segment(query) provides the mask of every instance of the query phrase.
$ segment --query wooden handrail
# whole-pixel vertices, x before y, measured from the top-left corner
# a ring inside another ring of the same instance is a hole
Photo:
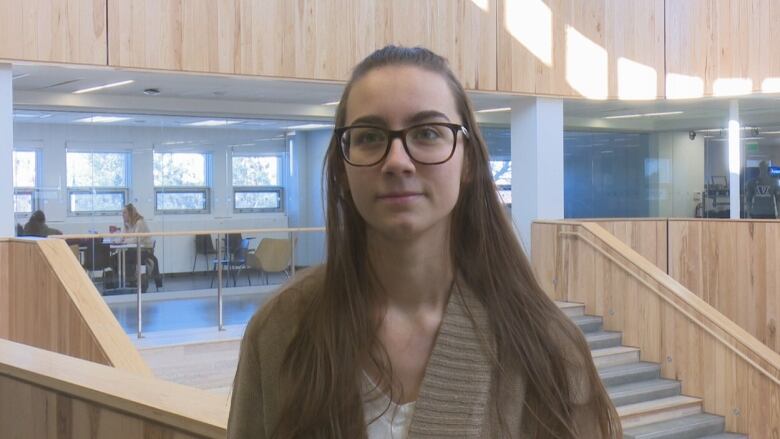
[[[0,339],[0,375],[28,383],[34,386],[55,391],[97,405],[169,426],[185,432],[211,438],[225,438],[226,432],[228,409],[225,397],[198,389],[144,376],[22,344]],[[41,422],[35,419],[20,419],[19,422]]]
[[[300,228],[275,228],[253,229],[238,229],[216,230],[184,231],[160,232],[132,233],[122,233],[124,232],[115,233],[77,234],[51,235],[47,238],[64,239],[81,239],[104,238],[129,237],[131,238],[138,237],[155,237],[178,236],[187,236],[212,234],[259,233],[302,233],[325,232],[325,227],[304,227]]]
[[[707,320],[706,324],[670,299],[666,295],[646,281],[638,274],[609,254],[595,243],[578,232],[558,232],[565,236],[575,236],[582,240],[618,265],[630,275],[646,286],[663,300],[685,315],[690,320],[706,331],[724,345],[756,368],[775,383],[780,385],[780,354],[775,352],[683,286],[618,239],[596,224],[587,222],[570,224],[584,228],[607,246],[625,259],[628,263],[632,264],[664,289]],[[710,328],[707,323],[714,325],[731,337],[742,349],[728,342]],[[754,361],[743,349],[762,360],[774,370],[770,372]]]

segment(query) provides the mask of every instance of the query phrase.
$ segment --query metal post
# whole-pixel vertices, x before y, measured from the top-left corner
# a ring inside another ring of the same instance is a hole
[[[140,267],[141,257],[141,252],[140,237],[136,237],[136,263],[137,285],[137,338],[143,338],[142,329],[142,287]]]
[[[224,331],[223,316],[223,308],[222,285],[222,262],[221,241],[219,233],[217,236],[217,246],[218,274],[218,289],[217,293],[218,309],[218,331]]]
[[[291,255],[291,277],[294,277],[295,273],[295,241],[294,232],[290,232],[289,237],[290,235]]]

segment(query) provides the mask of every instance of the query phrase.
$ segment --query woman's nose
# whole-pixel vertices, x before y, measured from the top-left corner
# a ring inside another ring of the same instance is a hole
[[[392,140],[387,155],[384,160],[382,168],[383,172],[396,173],[406,173],[413,172],[415,168],[415,164],[405,149],[401,139],[396,138]]]

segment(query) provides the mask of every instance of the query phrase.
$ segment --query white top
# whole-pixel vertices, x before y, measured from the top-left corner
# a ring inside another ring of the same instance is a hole
[[[415,401],[404,404],[399,405],[390,400],[388,396],[379,390],[368,375],[364,371],[364,394],[366,394],[363,404],[365,419],[369,439],[406,439],[415,409]]]

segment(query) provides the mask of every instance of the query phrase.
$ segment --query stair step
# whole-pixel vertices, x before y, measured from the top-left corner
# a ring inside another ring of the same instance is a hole
[[[611,366],[626,365],[624,364],[637,363],[639,360],[639,350],[638,348],[622,346],[591,350],[591,354],[594,362],[597,368],[606,368]]]
[[[584,333],[597,332],[601,330],[603,321],[602,317],[594,316],[585,315],[581,316],[571,317],[571,319],[580,329]]]
[[[699,439],[748,439],[748,436],[734,433],[718,433],[720,434],[709,435],[700,437]]]
[[[662,379],[656,379],[624,384],[606,388],[607,392],[615,406],[619,406],[647,401],[654,399],[679,395],[681,390],[681,383],[678,381]]]
[[[634,363],[609,367],[602,368],[598,370],[599,375],[605,387],[614,386],[627,383],[647,380],[660,378],[660,365],[655,363],[643,362]]]
[[[682,395],[672,396],[673,397],[661,398],[617,407],[617,411],[624,429],[645,425],[697,414],[702,412],[702,399]]]
[[[585,304],[583,304],[572,302],[565,302],[555,301],[556,305],[564,312],[564,314],[570,317],[580,316],[584,315]]]
[[[622,332],[600,331],[598,332],[593,332],[585,334],[586,340],[590,349],[599,349],[620,346],[622,341]]]
[[[698,414],[660,422],[645,425],[624,430],[624,439],[689,439],[700,438],[703,436],[717,434],[723,432],[725,421],[723,417],[702,413]]]

